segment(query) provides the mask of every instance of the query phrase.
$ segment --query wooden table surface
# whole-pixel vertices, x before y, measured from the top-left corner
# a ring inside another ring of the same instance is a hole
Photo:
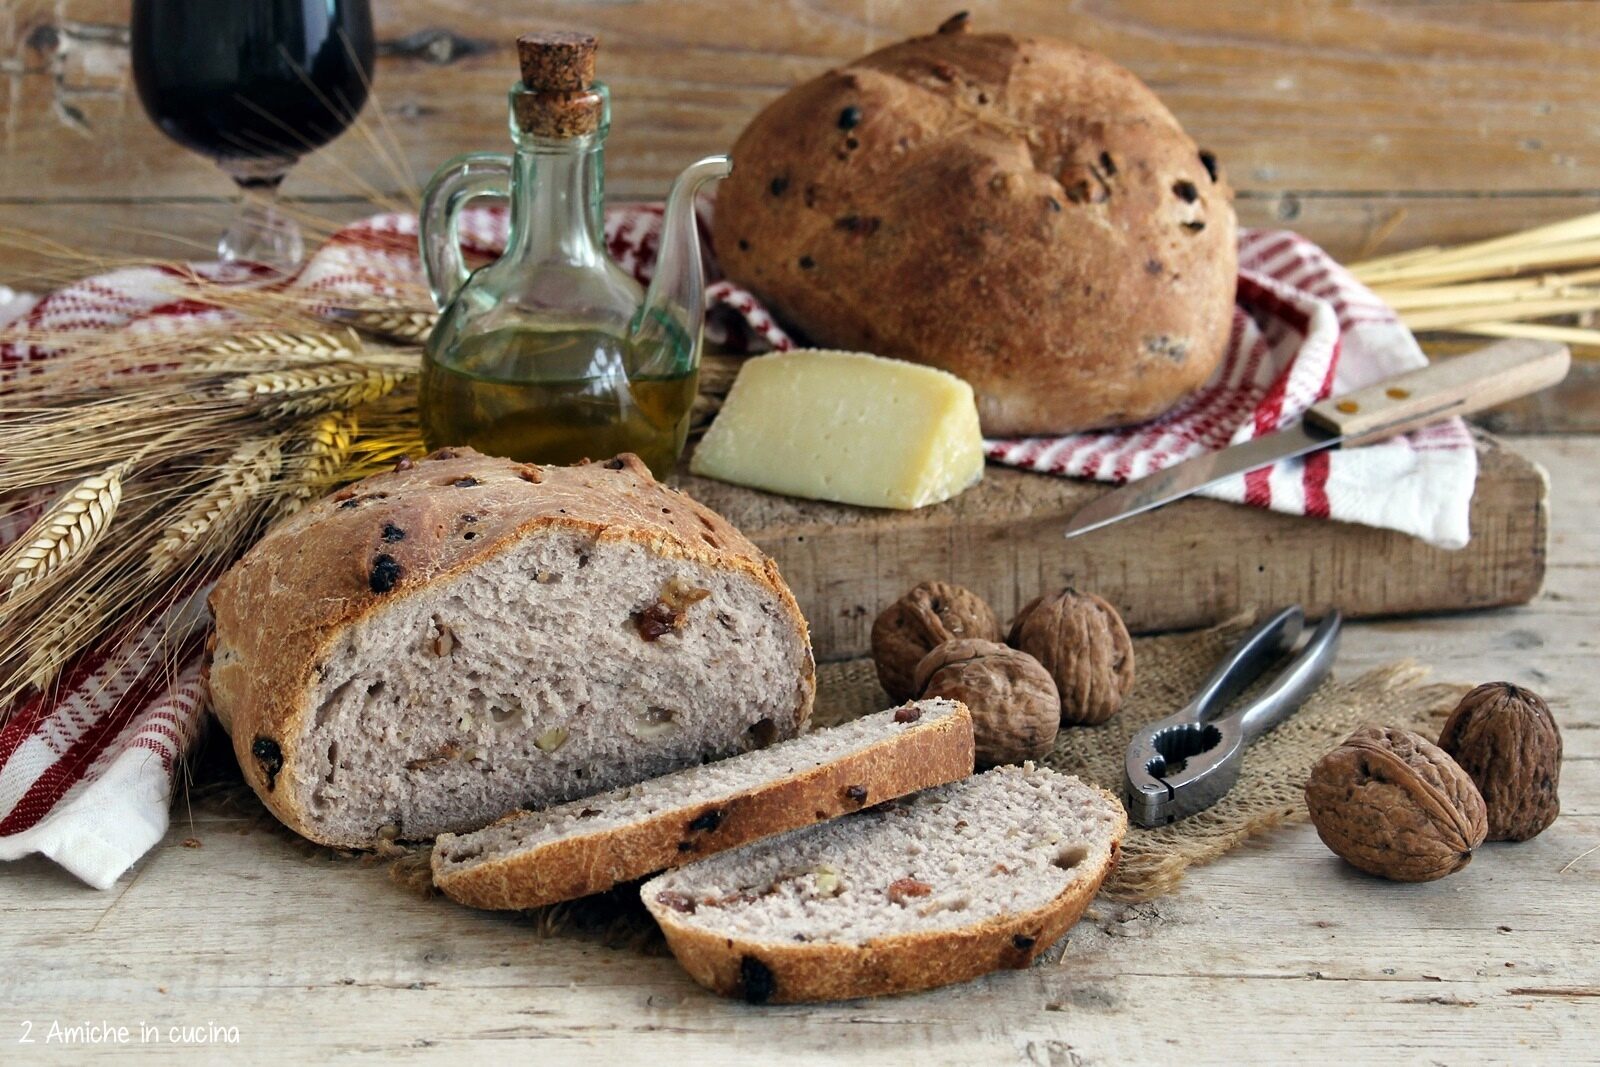
[[[1533,843],[1486,847],[1464,873],[1426,886],[1389,886],[1345,868],[1304,825],[1280,830],[1193,874],[1178,894],[1136,907],[1101,902],[1040,966],[925,995],[817,1007],[753,1008],[704,995],[670,961],[573,934],[541,938],[527,919],[474,913],[401,890],[380,870],[295,844],[254,805],[180,804],[169,837],[108,893],[89,891],[42,857],[0,867],[0,1064],[132,1055],[273,1062],[494,1060],[739,1065],[786,1059],[855,1064],[1014,1062],[1029,1064],[1600,1062],[1600,782],[1600,437],[1535,437],[1516,444],[1552,474],[1553,526],[1547,592],[1528,608],[1350,626],[1339,669],[1349,673],[1408,655],[1433,665],[1443,681],[1514,680],[1547,694],[1565,731],[1564,816]],[[376,108],[399,140],[392,165],[359,133],[312,157],[285,185],[297,213],[335,222],[414,195],[416,182],[457,151],[504,148],[503,91],[514,75],[513,37],[533,27],[599,28],[616,103],[607,188],[622,197],[661,196],[672,174],[701,153],[725,149],[752,113],[789,85],[969,7],[979,27],[1062,34],[1112,56],[1145,78],[1230,171],[1244,223],[1297,227],[1342,257],[1487,236],[1600,208],[1600,3],[1347,1],[979,0],[933,7],[913,0],[373,0],[381,39]],[[211,244],[229,214],[230,183],[208,162],[174,147],[150,127],[132,92],[127,49],[128,0],[0,0],[0,284],[30,285],[95,265],[29,256],[25,229],[100,253],[191,255]],[[1564,388],[1498,417],[1501,429],[1600,428],[1597,362],[1587,362]],[[51,1025],[128,1027],[96,1045],[49,1043]]]
[[[1407,655],[1432,665],[1441,681],[1515,680],[1547,695],[1565,732],[1561,819],[1532,843],[1486,846],[1463,873],[1429,885],[1395,886],[1358,874],[1331,855],[1304,824],[1271,833],[1192,875],[1175,895],[1132,907],[1102,901],[1038,966],[927,994],[813,1007],[756,1008],[715,999],[690,983],[671,960],[570,933],[542,938],[527,920],[422,899],[394,884],[383,870],[295,844],[254,805],[179,807],[167,838],[110,892],[91,891],[39,857],[0,870],[0,1064],[139,1055],[157,1060],[220,1055],[248,1062],[624,1062],[746,1066],[777,1059],[858,1064],[1011,1062],[1040,1065],[1202,1063],[1596,1063],[1600,1020],[1600,786],[1600,577],[1600,438],[1544,437],[1515,442],[1552,475],[1554,524],[1547,591],[1528,608],[1350,626],[1338,670],[1353,673]],[[68,1047],[47,1043],[52,1024],[128,1026],[127,1040]]]

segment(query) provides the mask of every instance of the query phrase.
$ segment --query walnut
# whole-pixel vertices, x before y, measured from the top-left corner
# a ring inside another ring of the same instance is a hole
[[[1445,722],[1438,746],[1451,755],[1479,788],[1488,809],[1488,840],[1522,841],[1532,838],[1549,826],[1559,814],[1558,781],[1562,750],[1562,737],[1545,701],[1534,693],[1504,681],[1480,685],[1464,697]]]
[[[1363,871],[1397,881],[1416,882],[1436,879],[1464,868],[1487,833],[1485,802],[1471,779],[1445,752],[1411,731],[1364,725],[1314,765],[1306,789],[1306,800],[1319,836],[1333,851]]]
[[[1134,658],[1130,636],[1116,609],[1097,595],[1080,593],[1069,587],[1054,595],[1038,597],[1026,605],[1012,622],[1008,643],[1036,658],[1051,674],[1061,697],[1062,723],[1076,725],[1097,725],[1115,715],[1134,681]]]
[[[1060,724],[1060,701],[1050,674],[1032,656],[996,642],[974,639],[957,639],[941,643],[919,662],[914,677],[915,687],[923,698],[940,697],[965,702],[973,716],[976,765],[985,767],[1043,757],[1052,750]]]
[[[937,645],[956,638],[972,638],[990,641],[1000,641],[999,624],[992,610],[983,599],[961,586],[942,582],[922,582],[877,616],[871,631],[871,647],[880,683],[893,701],[904,701],[914,696],[913,675],[920,660]]]

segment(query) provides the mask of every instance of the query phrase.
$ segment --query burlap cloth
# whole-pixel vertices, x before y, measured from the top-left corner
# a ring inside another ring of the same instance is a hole
[[[1239,781],[1223,800],[1207,811],[1156,830],[1130,827],[1119,866],[1102,891],[1117,899],[1140,902],[1173,890],[1190,865],[1211,861],[1252,836],[1281,823],[1307,818],[1302,789],[1312,764],[1363,721],[1414,729],[1431,738],[1468,686],[1421,683],[1428,670],[1408,661],[1376,669],[1346,681],[1336,673],[1287,721],[1248,748]],[[1212,629],[1134,639],[1137,681],[1119,713],[1102,726],[1062,728],[1053,753],[1039,762],[1098,784],[1120,795],[1125,751],[1135,731],[1182,708],[1250,621],[1242,618]],[[890,706],[869,659],[819,664],[816,725],[832,725]]]

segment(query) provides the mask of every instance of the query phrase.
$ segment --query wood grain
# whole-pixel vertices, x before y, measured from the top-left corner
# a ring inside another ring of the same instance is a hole
[[[625,1061],[740,1067],[782,1059],[784,1063],[1248,1064],[1315,1063],[1589,1063],[1600,1018],[1600,928],[1592,918],[1600,865],[1600,711],[1592,697],[1600,683],[1600,501],[1591,490],[1600,442],[1579,438],[1522,439],[1515,446],[1549,469],[1555,494],[1549,592],[1528,608],[1347,626],[1338,671],[1354,673],[1408,655],[1430,663],[1443,681],[1514,680],[1547,696],[1566,735],[1562,817],[1534,842],[1485,847],[1464,872],[1433,884],[1399,886],[1363,877],[1333,858],[1304,824],[1279,830],[1190,875],[1177,894],[1131,908],[1102,902],[1036,967],[929,994],[809,1007],[753,1008],[712,998],[693,986],[671,961],[574,932],[544,938],[526,917],[471,912],[442,901],[421,901],[391,884],[381,869],[300,845],[275,829],[256,803],[180,802],[168,838],[109,893],[87,891],[43,858],[9,865],[0,881],[0,1039],[9,1062],[177,1061],[171,1045],[63,1047],[14,1045],[25,1021],[101,1019],[120,1025],[215,1022],[239,1028],[239,1046],[208,1053],[254,1063],[527,1061],[549,1064]]]
[[[1067,584],[1094,591],[1119,606],[1132,630],[1153,631],[1208,625],[1252,607],[1302,603],[1313,616],[1335,607],[1355,618],[1525,603],[1537,594],[1543,581],[1549,510],[1544,472],[1487,436],[1480,436],[1480,474],[1471,512],[1472,543],[1457,552],[1438,549],[1406,535],[1349,524],[1312,520],[1193,498],[1069,542],[1062,535],[1068,517],[1107,487],[991,466],[979,485],[947,503],[907,513],[792,500],[699,478],[684,478],[683,487],[739,527],[777,561],[811,626],[813,644],[821,660],[866,655],[875,614],[921,580],[940,579],[966,585],[988,600],[1003,621],[1035,595]]]
[[[1113,56],[1147,79],[1200,141],[1219,152],[1239,193],[1238,210],[1245,225],[1293,227],[1344,260],[1421,245],[1461,242],[1600,209],[1600,70],[1589,60],[1600,40],[1600,5],[1589,3],[1216,2],[987,0],[969,5],[979,27],[1060,34]],[[358,130],[301,164],[285,187],[293,211],[322,230],[386,206],[411,204],[420,181],[457,152],[504,147],[504,90],[515,74],[514,36],[534,26],[598,29],[603,71],[616,91],[616,124],[609,147],[608,184],[613,198],[659,198],[678,169],[702,153],[724,150],[753,113],[790,84],[900,37],[929,30],[943,13],[909,0],[561,0],[532,11],[514,0],[374,0],[381,46],[376,100]],[[0,0],[0,230],[47,232],[67,246],[122,257],[209,256],[230,212],[231,183],[210,164],[156,134],[133,95],[126,47],[129,0]],[[1526,430],[1595,429],[1590,390],[1580,382],[1503,416],[1499,425]],[[40,289],[88,269],[0,242],[0,284]]]
[[[1600,43],[1600,6],[1584,3],[1301,3],[1265,6],[1252,0],[1182,4],[1153,0],[1064,4],[1051,0],[982,0],[969,5],[977,27],[1061,35],[1105,52],[1147,79],[1200,141],[1218,152],[1236,182],[1246,220],[1294,223],[1343,253],[1360,247],[1348,239],[1405,210],[1395,244],[1489,234],[1565,206],[1594,202],[1600,155],[1600,70],[1590,61]],[[383,47],[376,84],[383,114],[398,135],[406,177],[380,162],[371,145],[352,134],[293,176],[287,190],[296,197],[349,197],[362,185],[401,195],[453,154],[504,145],[504,90],[516,73],[512,40],[532,26],[597,29],[602,36],[601,69],[617,96],[607,179],[618,196],[659,196],[676,170],[701,153],[725,149],[755,110],[790,84],[902,36],[929,31],[945,12],[911,0],[654,0],[627,4],[582,0],[541,5],[536,13],[514,0],[376,0]],[[36,206],[72,203],[74,219],[111,218],[131,206],[165,205],[181,220],[185,205],[227,197],[230,184],[209,165],[155,134],[132,94],[126,54],[127,0],[5,0],[0,9],[0,224],[28,224]],[[209,231],[190,223],[183,235],[209,237]]]

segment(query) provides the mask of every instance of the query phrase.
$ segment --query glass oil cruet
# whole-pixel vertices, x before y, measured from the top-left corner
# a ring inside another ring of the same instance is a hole
[[[467,444],[485,453],[557,465],[633,451],[660,477],[670,471],[683,447],[696,391],[704,314],[704,276],[693,200],[701,187],[731,171],[728,156],[714,156],[694,163],[678,176],[667,200],[655,273],[647,292],[607,254],[603,230],[603,143],[609,128],[609,90],[594,78],[596,39],[588,34],[540,33],[518,38],[522,80],[510,90],[510,119],[515,155],[472,154],[448,163],[430,182],[421,203],[420,242],[425,274],[442,314],[426,345],[420,399],[423,434],[429,448]],[[492,195],[510,200],[509,237],[500,259],[469,273],[458,242],[459,210],[472,198]]]

